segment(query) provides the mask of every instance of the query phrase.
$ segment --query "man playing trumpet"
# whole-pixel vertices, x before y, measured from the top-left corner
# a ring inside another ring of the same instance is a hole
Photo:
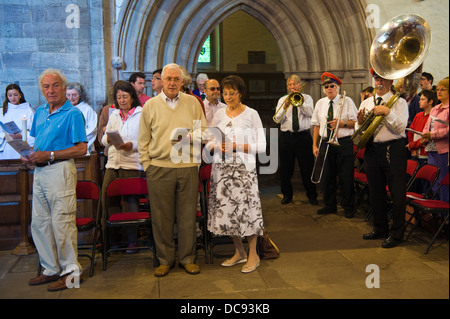
[[[317,211],[318,214],[337,213],[337,186],[339,185],[342,197],[341,205],[344,209],[345,217],[349,218],[353,217],[354,196],[353,163],[353,144],[351,138],[354,131],[354,127],[357,117],[357,109],[351,98],[347,97],[343,100],[339,92],[342,81],[333,74],[325,72],[321,77],[323,89],[326,96],[317,102],[312,116],[311,123],[314,127],[313,138],[313,154],[317,157],[324,153],[322,149],[329,146],[325,156],[322,179],[323,189],[323,197],[325,206]],[[337,140],[340,146],[330,145],[326,144],[334,134],[337,134]],[[335,127],[339,121],[339,128]],[[337,182],[337,176],[339,179],[339,184]],[[318,153],[320,148],[321,154]]]
[[[314,159],[311,148],[312,146],[312,139],[310,131],[310,122],[314,107],[313,100],[309,95],[303,94],[304,102],[300,107],[292,107],[288,94],[280,98],[276,109],[278,110],[274,117],[274,121],[280,124],[281,132],[279,142],[280,166],[281,190],[283,197],[281,204],[287,204],[292,201],[293,193],[293,189],[291,180],[294,172],[295,160],[298,162],[303,183],[309,202],[314,205],[318,205],[317,196],[316,185],[311,182],[310,178],[314,163]],[[291,75],[287,80],[287,88],[290,94],[296,92],[300,92],[302,85],[300,77],[296,75]]]
[[[364,158],[365,170],[368,178],[370,202],[374,215],[373,231],[363,235],[363,239],[370,239],[387,238],[382,244],[383,249],[397,246],[403,238],[404,231],[406,200],[406,179],[407,151],[405,147],[405,130],[408,118],[408,104],[403,98],[399,98],[391,108],[385,106],[393,95],[390,89],[393,81],[381,77],[372,68],[371,73],[374,78],[376,95],[372,98],[367,99],[362,102],[358,114],[356,129],[364,123],[366,111],[372,111],[375,116],[384,114],[385,118],[379,127],[374,131],[373,140],[369,140],[366,146]],[[390,230],[388,223],[388,214],[386,185],[388,185],[393,203],[392,208],[393,223]]]

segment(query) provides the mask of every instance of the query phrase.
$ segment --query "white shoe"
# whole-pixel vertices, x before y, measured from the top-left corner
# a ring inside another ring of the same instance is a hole
[[[247,262],[247,258],[245,257],[246,258],[242,258],[235,261],[233,261],[230,259],[228,259],[221,264],[221,266],[226,267],[230,267],[241,263],[245,263]]]
[[[260,266],[260,262],[259,261],[256,265],[251,267],[247,265],[244,265],[241,271],[243,273],[250,273],[254,271]]]

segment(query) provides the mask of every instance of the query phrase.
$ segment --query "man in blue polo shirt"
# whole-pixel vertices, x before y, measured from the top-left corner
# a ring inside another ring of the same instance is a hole
[[[36,111],[30,133],[36,140],[33,153],[26,158],[21,159],[26,163],[35,165],[33,188],[32,215],[31,229],[34,243],[39,254],[40,262],[44,270],[41,275],[28,281],[30,285],[36,285],[53,282],[47,287],[51,292],[67,288],[66,279],[80,282],[80,272],[81,268],[77,258],[76,194],[77,173],[73,157],[84,156],[87,150],[87,139],[85,133],[85,122],[82,113],[67,100],[65,96],[67,81],[61,71],[54,69],[47,69],[40,76],[39,84],[47,103],[40,106]]]

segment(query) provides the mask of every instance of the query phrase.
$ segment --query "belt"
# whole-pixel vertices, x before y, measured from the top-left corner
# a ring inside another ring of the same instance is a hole
[[[372,143],[376,146],[385,146],[395,143],[403,141],[403,138],[399,138],[401,139],[397,139],[384,142],[374,142]]]
[[[35,166],[38,167],[44,167],[54,165],[61,162],[66,161],[64,160],[55,160],[51,162],[37,163],[35,163]]]
[[[299,131],[298,132],[284,131],[280,132],[283,134],[292,135],[298,135],[307,133],[311,132],[310,131],[308,128],[307,130]]]

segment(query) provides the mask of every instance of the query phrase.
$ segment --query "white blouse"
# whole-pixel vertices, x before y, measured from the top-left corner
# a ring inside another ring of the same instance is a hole
[[[220,130],[225,135],[225,141],[233,142],[236,143],[236,161],[245,164],[247,170],[253,170],[256,166],[256,154],[261,153],[266,151],[266,139],[265,132],[263,128],[262,122],[257,111],[247,106],[245,106],[244,112],[233,118],[228,117],[226,113],[226,108],[218,109],[213,119],[212,127]],[[215,138],[209,141],[205,147],[208,152],[215,147],[223,143],[217,138],[217,134],[214,134]],[[221,152],[216,150],[214,153],[213,161],[217,163],[222,161]],[[244,152],[243,144],[248,144],[248,153]]]
[[[27,143],[33,148],[35,139],[29,135],[33,120],[35,111],[31,107],[27,101],[23,103],[18,105],[8,103],[8,107],[7,111],[5,115],[3,115],[3,108],[0,108],[0,122],[6,123],[14,121],[16,125],[20,128],[22,128],[22,120],[25,115],[27,122]],[[20,155],[6,142],[5,133],[0,127],[0,160],[13,159],[20,159]]]

